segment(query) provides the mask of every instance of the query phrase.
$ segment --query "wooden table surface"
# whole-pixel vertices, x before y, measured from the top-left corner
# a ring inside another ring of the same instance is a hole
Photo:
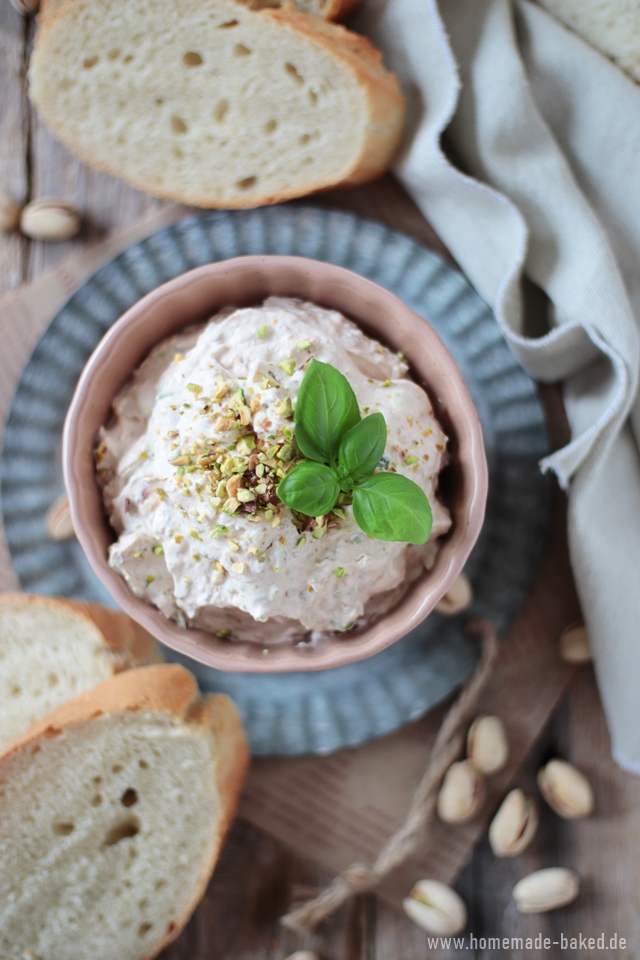
[[[320,885],[330,879],[320,868],[301,860],[247,822],[236,822],[206,897],[187,929],[163,957],[175,960],[280,960],[301,947],[316,950],[324,960],[416,960],[427,957],[640,957],[640,780],[622,772],[611,760],[609,741],[591,667],[580,667],[557,714],[517,781],[534,792],[535,771],[544,759],[556,754],[571,759],[588,773],[594,785],[598,811],[591,820],[566,823],[544,809],[540,830],[532,847],[518,860],[496,861],[484,840],[456,884],[470,907],[470,928],[480,945],[464,950],[428,947],[426,934],[370,894],[357,899],[306,939],[282,930],[277,923],[296,887]],[[26,96],[26,63],[34,25],[20,17],[5,0],[0,0],[0,188],[21,200],[50,196],[65,198],[82,209],[86,224],[79,239],[61,244],[32,243],[18,235],[0,236],[0,293],[36,277],[96,238],[101,238],[162,204],[86,167],[55,142],[30,109]],[[366,187],[328,193],[319,202],[375,218],[439,250],[443,246],[410,200],[390,177]],[[510,895],[514,881],[527,872],[552,863],[571,866],[585,878],[579,902],[557,913],[523,919],[516,913]],[[562,949],[562,938],[597,937],[626,938],[626,950],[592,948]],[[556,942],[550,949],[482,945],[482,938],[533,937],[543,935]]]

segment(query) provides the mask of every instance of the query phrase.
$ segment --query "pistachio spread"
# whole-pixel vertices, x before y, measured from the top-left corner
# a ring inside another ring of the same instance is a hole
[[[446,462],[446,441],[425,391],[407,376],[407,363],[337,313],[299,300],[270,298],[261,307],[224,310],[203,327],[191,329],[159,344],[114,401],[112,422],[101,431],[95,457],[108,512],[118,538],[110,549],[109,562],[136,594],[182,625],[195,626],[228,638],[269,644],[316,640],[328,631],[343,631],[388,609],[424,567],[432,565],[437,549],[436,539],[450,527],[449,513],[436,497],[438,474]],[[423,547],[372,539],[356,525],[347,494],[328,515],[309,519],[279,502],[276,485],[299,460],[292,414],[305,370],[312,358],[331,364],[348,378],[364,415],[382,411],[389,433],[381,468],[403,474],[422,487],[432,506],[433,524],[430,539]]]

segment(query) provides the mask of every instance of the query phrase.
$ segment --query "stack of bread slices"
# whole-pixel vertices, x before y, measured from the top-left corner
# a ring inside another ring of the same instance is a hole
[[[159,660],[152,638],[125,616],[94,605],[20,595],[0,596],[0,956],[52,960],[138,960],[154,956],[181,932],[204,892],[235,809],[248,764],[248,752],[238,712],[226,696],[199,697],[194,677],[181,666],[159,663],[139,665],[143,660]]]
[[[380,54],[364,38],[327,19],[346,15],[358,0],[303,0],[281,7],[270,0],[193,0],[44,0],[30,71],[30,97],[55,135],[88,163],[153,194],[203,207],[241,208],[276,202],[333,186],[360,183],[380,175],[391,163],[399,145],[404,119],[404,98],[396,77],[384,68]]]

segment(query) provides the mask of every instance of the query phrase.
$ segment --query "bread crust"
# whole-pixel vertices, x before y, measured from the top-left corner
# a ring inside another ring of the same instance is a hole
[[[56,610],[67,615],[71,615],[86,624],[98,629],[109,651],[115,655],[113,671],[141,664],[150,659],[159,659],[160,655],[153,636],[124,613],[97,604],[58,597],[52,597],[14,592],[0,593],[0,615],[3,608],[27,610],[34,607],[51,611]]]
[[[321,18],[333,21],[342,21],[352,14],[360,4],[360,0],[327,0],[322,10]],[[67,0],[41,0],[38,19],[41,24],[62,7]],[[255,9],[272,6],[296,9],[294,0],[283,0],[279,2],[275,0],[237,0],[237,2],[245,3]]]
[[[327,179],[315,182],[307,188],[301,185],[269,195],[227,198],[223,201],[206,196],[187,196],[180,191],[156,186],[151,187],[133,171],[127,169],[126,176],[107,161],[97,158],[67,135],[63,125],[55,122],[47,114],[47,99],[52,94],[47,88],[41,99],[34,91],[40,57],[46,58],[47,39],[65,17],[73,16],[75,7],[92,0],[49,0],[54,6],[49,16],[46,11],[36,38],[30,69],[30,97],[53,134],[91,167],[124,180],[134,187],[158,197],[207,209],[241,209],[274,204],[333,188],[362,184],[381,176],[392,164],[400,144],[406,113],[406,101],[397,78],[383,66],[381,53],[365,38],[348,30],[343,26],[285,7],[260,9],[256,14],[279,24],[282,28],[303,36],[323,51],[328,51],[354,78],[364,91],[368,110],[366,137],[354,166],[341,180]],[[346,12],[357,0],[331,0],[332,4],[339,3],[341,11]],[[249,6],[252,0],[235,0]]]
[[[142,955],[140,960],[150,960],[168,946],[181,932],[203,896],[216,863],[223,840],[233,819],[249,763],[249,752],[238,710],[230,698],[222,694],[200,700],[195,679],[183,666],[172,664],[161,664],[126,671],[79,695],[36,723],[10,744],[0,756],[0,780],[13,759],[22,753],[29,754],[37,743],[72,727],[88,725],[96,718],[105,714],[115,715],[130,712],[154,712],[168,714],[213,740],[212,755],[215,759],[213,771],[220,799],[220,815],[216,824],[211,856],[203,866],[192,899],[173,927],[150,953]]]

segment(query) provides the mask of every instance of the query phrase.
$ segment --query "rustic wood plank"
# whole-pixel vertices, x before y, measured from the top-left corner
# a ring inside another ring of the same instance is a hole
[[[0,3],[0,190],[21,203],[28,194],[28,116],[26,100],[24,93],[27,23],[8,2]],[[0,290],[12,289],[25,280],[27,244],[18,232],[7,234],[0,233]]]

